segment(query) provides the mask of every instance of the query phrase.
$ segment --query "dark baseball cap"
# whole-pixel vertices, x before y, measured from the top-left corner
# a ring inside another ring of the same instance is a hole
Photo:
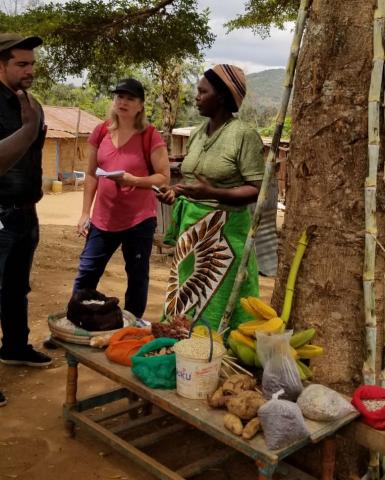
[[[135,97],[139,98],[143,101],[145,97],[145,94],[143,86],[140,82],[133,78],[128,78],[119,81],[112,93],[128,93]]]
[[[43,44],[43,40],[39,37],[35,36],[28,37],[24,37],[18,34],[14,33],[0,33],[0,52],[14,48],[22,49],[31,50]]]

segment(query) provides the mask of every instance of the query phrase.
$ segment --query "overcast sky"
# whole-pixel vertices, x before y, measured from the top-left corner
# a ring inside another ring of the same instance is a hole
[[[204,52],[208,66],[218,63],[233,63],[245,69],[246,73],[256,72],[270,68],[285,67],[289,52],[292,34],[289,29],[286,31],[281,31],[276,29],[272,29],[270,37],[263,40],[247,29],[236,30],[226,35],[226,30],[222,25],[229,20],[244,12],[244,5],[246,0],[198,0],[199,7],[203,9],[207,7],[210,9],[210,25],[213,32],[216,36],[215,42],[211,49]]]

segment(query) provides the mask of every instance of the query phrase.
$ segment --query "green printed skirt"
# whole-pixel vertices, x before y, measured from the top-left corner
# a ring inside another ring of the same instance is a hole
[[[176,246],[168,283],[163,316],[167,318],[184,314],[194,319],[205,319],[213,329],[217,330],[232,290],[250,225],[250,214],[247,208],[237,211],[223,210],[200,203],[190,201],[184,197],[179,197],[174,205],[171,224],[165,236],[165,243]],[[249,258],[247,277],[240,290],[240,296],[259,296],[258,273],[254,249]],[[233,330],[238,324],[250,319],[241,308],[238,299],[230,324]]]

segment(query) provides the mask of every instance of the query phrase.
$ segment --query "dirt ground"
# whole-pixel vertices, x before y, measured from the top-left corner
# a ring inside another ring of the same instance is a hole
[[[8,398],[8,405],[0,410],[0,479],[40,480],[69,480],[76,477],[85,480],[105,479],[150,480],[154,477],[84,432],[78,431],[74,439],[68,438],[63,427],[62,408],[65,394],[66,366],[62,350],[49,350],[54,359],[53,365],[44,369],[0,365],[0,387]],[[31,281],[30,308],[30,342],[39,349],[48,333],[47,316],[64,309],[69,298],[83,242],[74,232],[81,206],[81,191],[46,195],[38,206],[41,226],[41,239],[35,259]],[[144,317],[155,322],[160,317],[170,259],[167,255],[153,253],[151,265],[149,302]],[[221,468],[213,469],[198,477],[203,479],[230,480],[237,478],[255,479],[255,470],[251,461],[236,455]],[[116,295],[122,299],[126,281],[121,255],[118,251],[111,261],[100,284],[100,290],[107,295]],[[178,441],[174,438],[162,443],[163,453],[171,464],[177,460],[183,464],[190,449],[190,442],[193,432],[183,433]],[[79,368],[79,397],[103,390],[114,384],[84,367]],[[269,300],[273,286],[273,280],[261,278],[262,296]],[[196,454],[204,455],[203,451]]]

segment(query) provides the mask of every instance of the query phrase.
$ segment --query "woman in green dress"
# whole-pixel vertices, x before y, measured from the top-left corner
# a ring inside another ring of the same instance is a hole
[[[171,226],[165,237],[165,242],[176,246],[167,289],[164,313],[166,317],[186,314],[195,319],[205,319],[216,331],[232,290],[251,220],[247,205],[257,200],[264,169],[262,141],[255,128],[241,121],[233,115],[240,107],[246,92],[246,84],[244,72],[236,66],[223,64],[206,71],[198,84],[196,104],[201,115],[208,118],[191,134],[186,156],[182,164],[183,183],[163,188],[157,199],[163,202],[174,205]],[[240,296],[258,296],[258,272],[254,252],[249,259],[247,278],[242,285]],[[238,324],[249,319],[237,302],[231,321],[231,328],[236,328]]]

